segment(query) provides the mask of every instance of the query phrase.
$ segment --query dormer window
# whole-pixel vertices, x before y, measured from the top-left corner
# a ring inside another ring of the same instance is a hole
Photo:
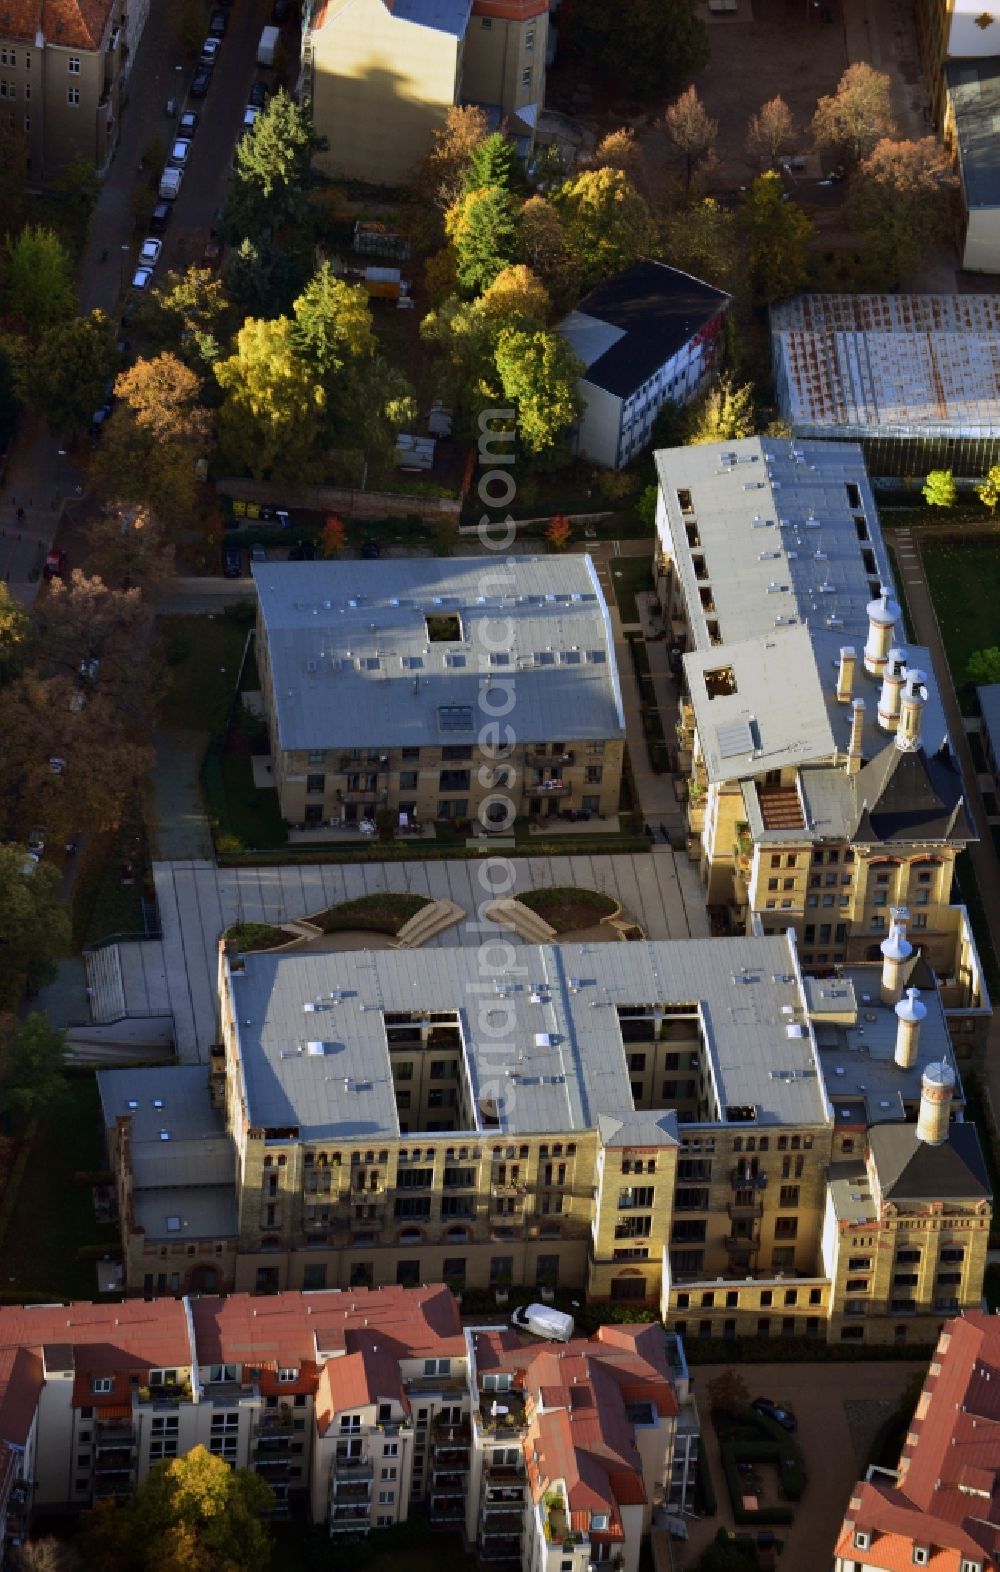
[[[605,1513],[591,1513],[590,1520],[590,1526],[592,1530],[598,1532],[607,1531],[609,1527],[609,1514]]]
[[[974,1560],[963,1558],[960,1564],[960,1572],[983,1572],[983,1562],[979,1560]]]
[[[856,1549],[867,1550],[871,1547],[871,1532],[863,1530],[856,1530],[854,1536],[854,1546]]]
[[[930,1552],[928,1547],[914,1544],[912,1554],[912,1560],[914,1565],[921,1566],[927,1566]]]
[[[92,1392],[95,1394],[107,1394],[112,1392],[114,1383],[112,1377],[96,1377],[92,1379]]]
[[[297,1367],[279,1367],[277,1373],[277,1377],[279,1384],[289,1384],[294,1382],[298,1379],[299,1371]]]

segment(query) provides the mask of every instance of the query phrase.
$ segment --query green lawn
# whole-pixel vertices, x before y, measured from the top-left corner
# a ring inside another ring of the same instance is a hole
[[[281,815],[278,795],[275,789],[259,789],[253,783],[251,753],[226,749],[222,743],[213,743],[209,748],[203,767],[202,781],[208,815],[218,825],[218,835],[238,843],[228,850],[251,849],[269,850],[283,847],[287,841],[287,828]]]
[[[635,623],[639,620],[635,597],[637,591],[653,590],[652,557],[629,557],[611,558],[610,569],[614,592],[622,622],[626,624]]]
[[[83,1245],[117,1246],[119,1238],[117,1224],[98,1224],[94,1214],[91,1188],[74,1183],[75,1173],[101,1171],[107,1167],[96,1081],[93,1075],[71,1077],[66,1104],[56,1115],[40,1121],[8,1230],[0,1251],[0,1288],[6,1293],[15,1291],[28,1302],[78,1298],[96,1299],[97,1283],[94,1260],[77,1261],[76,1252]]]
[[[160,703],[158,720],[161,726],[213,732],[224,723],[231,706],[250,622],[244,616],[195,614],[161,617],[159,626],[168,667],[166,688]]]
[[[995,542],[988,544],[937,544],[929,542],[921,546],[924,563],[956,690],[965,713],[974,713],[974,693],[966,675],[968,659],[978,649],[1000,645],[1000,553]]]

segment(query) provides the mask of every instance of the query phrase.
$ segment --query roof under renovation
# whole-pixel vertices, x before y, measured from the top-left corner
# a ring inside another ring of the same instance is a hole
[[[889,437],[992,437],[1000,434],[1000,298],[988,295],[829,295],[803,295],[771,307],[771,326],[776,388],[781,409],[796,436]]]

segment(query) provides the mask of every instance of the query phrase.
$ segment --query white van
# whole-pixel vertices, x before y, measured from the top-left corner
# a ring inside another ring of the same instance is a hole
[[[158,190],[158,194],[161,200],[171,201],[177,197],[181,187],[184,171],[179,168],[170,167],[165,169],[162,173]]]
[[[575,1325],[573,1317],[567,1313],[541,1303],[531,1303],[514,1311],[511,1316],[511,1325],[517,1330],[530,1333],[543,1339],[567,1342],[574,1336]]]

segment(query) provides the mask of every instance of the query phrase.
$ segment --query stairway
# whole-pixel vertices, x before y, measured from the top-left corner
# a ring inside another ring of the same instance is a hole
[[[123,1018],[126,1013],[125,989],[118,944],[112,943],[84,954],[88,990],[92,1019],[95,1024],[106,1024]]]

